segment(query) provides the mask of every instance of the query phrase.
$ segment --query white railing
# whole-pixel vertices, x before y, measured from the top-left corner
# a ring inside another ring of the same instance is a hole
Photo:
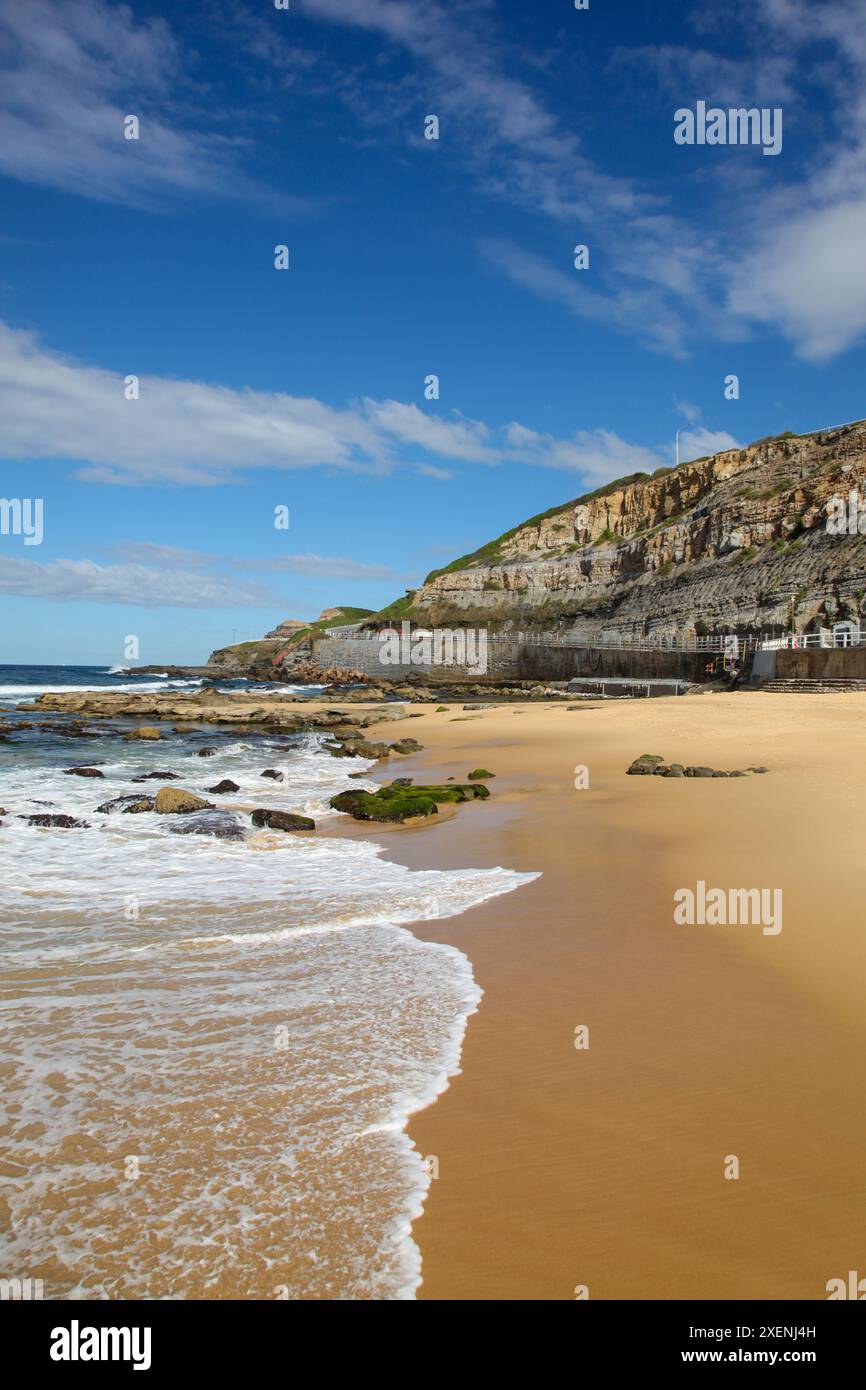
[[[840,648],[866,645],[866,627],[853,627],[838,630],[822,629],[817,632],[773,634],[769,633],[699,635],[693,634],[670,636],[647,634],[634,635],[611,632],[597,634],[582,632],[540,632],[488,633],[488,641],[492,644],[509,642],[518,645],[601,650],[730,654],[733,636],[737,636],[737,652],[741,654],[748,651],[811,648]],[[371,628],[365,631],[328,629],[327,636],[354,636],[376,641],[381,635]],[[413,633],[423,630],[413,623]]]

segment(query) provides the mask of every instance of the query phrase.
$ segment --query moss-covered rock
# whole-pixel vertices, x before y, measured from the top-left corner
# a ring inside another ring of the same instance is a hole
[[[495,774],[483,768],[477,768],[467,774],[470,781],[486,780],[495,777]]]
[[[437,813],[439,804],[465,802],[476,798],[485,800],[489,795],[488,788],[479,784],[469,784],[405,786],[392,783],[374,793],[357,790],[346,791],[330,799],[331,808],[351,815],[357,820],[399,823],[415,817],[426,817]]]
[[[315,830],[315,821],[311,818],[298,814],[278,811],[266,808],[259,808],[252,812],[252,824],[256,827],[282,831]]]

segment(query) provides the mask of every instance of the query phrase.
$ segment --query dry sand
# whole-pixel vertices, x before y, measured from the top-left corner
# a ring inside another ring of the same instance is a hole
[[[862,860],[865,696],[742,694],[599,704],[499,706],[467,719],[456,707],[402,725],[425,745],[425,753],[400,761],[400,773],[435,781],[482,765],[496,773],[491,801],[467,805],[421,829],[368,828],[396,859],[414,866],[495,865],[542,872],[534,883],[455,919],[417,927],[423,937],[454,943],[468,955],[485,995],[467,1030],[460,1075],[435,1105],[416,1116],[410,1130],[423,1155],[436,1157],[439,1173],[415,1232],[423,1254],[423,1297],[437,1299],[572,1299],[581,1284],[592,1298],[822,1299],[828,1279],[866,1268],[866,1129],[863,1122],[866,947]],[[711,887],[782,888],[783,930],[770,937],[759,926],[675,926],[672,894],[701,880]],[[625,777],[626,765],[641,752],[727,769],[766,765],[768,775],[708,780]],[[577,764],[589,768],[590,790],[574,789]],[[578,1025],[589,1027],[589,1050],[575,1050]],[[723,1176],[730,1155],[740,1160],[739,1180]]]

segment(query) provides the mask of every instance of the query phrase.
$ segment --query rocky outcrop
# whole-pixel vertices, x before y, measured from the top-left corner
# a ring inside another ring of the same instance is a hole
[[[265,696],[247,693],[222,694],[215,691],[159,693],[80,691],[44,693],[33,702],[36,709],[58,713],[75,712],[80,715],[98,718],[147,717],[190,724],[223,724],[260,726],[287,732],[327,731],[333,729],[362,729],[374,723],[405,719],[406,713],[401,704],[391,703],[359,711],[335,709],[308,704],[300,706],[292,695],[272,694]]]
[[[859,616],[866,591],[866,535],[828,535],[828,502],[855,489],[866,498],[866,422],[803,436],[783,435],[687,464],[611,484],[528,521],[473,553],[430,575],[400,614],[422,625],[474,624],[509,630],[579,629],[591,637],[609,634],[670,636],[790,627],[793,618],[799,630]]]

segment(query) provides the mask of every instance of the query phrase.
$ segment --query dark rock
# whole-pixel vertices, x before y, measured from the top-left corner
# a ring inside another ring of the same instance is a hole
[[[233,793],[239,791],[239,785],[229,779],[223,779],[216,785],[207,789],[208,793]]]
[[[406,737],[391,744],[391,751],[395,752],[402,755],[406,755],[420,751],[424,748],[418,741],[410,737]]]
[[[763,774],[768,773],[769,769],[765,767],[750,767],[748,771],[758,774]]]
[[[272,780],[281,782],[284,781],[284,774],[274,769],[268,769],[259,774],[263,778],[268,778]]]
[[[383,742],[372,742],[358,737],[346,738],[337,746],[323,745],[328,752],[335,757],[362,757],[377,760],[386,759],[389,755],[390,749],[388,744]]]
[[[108,814],[118,812],[134,814],[153,811],[155,807],[155,798],[134,794],[127,794],[112,799],[96,807],[97,813]]]
[[[244,833],[241,824],[230,812],[214,810],[189,813],[171,825],[170,830],[172,834],[193,834],[208,835],[223,839],[236,840],[244,840]]]
[[[646,776],[653,775],[656,767],[664,763],[664,759],[658,755],[643,754],[636,758],[627,770],[627,775],[642,775]]]
[[[664,775],[667,777],[676,777],[683,778],[686,774],[683,765],[677,764],[671,764],[665,771]]]
[[[152,780],[168,781],[173,780],[180,780],[180,774],[176,774],[170,771],[159,771],[159,770],[136,776],[130,780],[136,784]]]
[[[730,774],[726,771],[722,770],[714,770],[711,775],[715,778],[727,778]]]
[[[85,778],[103,778],[104,774],[96,767],[88,766],[90,767],[75,767],[65,770],[64,775],[73,775]]]
[[[714,775],[714,769],[704,766],[688,766],[685,775],[689,777],[702,778],[712,778]]]
[[[80,821],[69,815],[63,814],[50,814],[44,813],[20,817],[27,821],[29,825],[37,827],[68,828],[90,828],[89,823]]]
[[[266,828],[285,831],[310,830],[315,830],[315,821],[307,816],[261,808],[253,811],[252,816],[253,825],[260,828]]]
[[[201,749],[195,750],[195,755],[199,757],[209,757],[215,755],[217,749],[210,747],[206,747]]]

